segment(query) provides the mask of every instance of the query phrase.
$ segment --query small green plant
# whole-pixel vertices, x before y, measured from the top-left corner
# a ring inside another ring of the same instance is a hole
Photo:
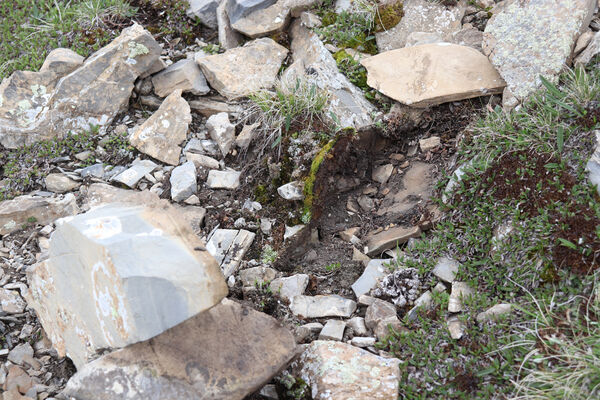
[[[222,50],[222,49],[219,44],[209,44],[203,47],[201,49],[207,53],[212,55],[220,53]]]
[[[268,244],[264,246],[261,256],[261,260],[263,264],[271,264],[277,259],[278,253]]]
[[[341,263],[339,262],[334,262],[336,263],[332,263],[325,266],[325,270],[329,272],[332,272],[337,270],[341,268]]]

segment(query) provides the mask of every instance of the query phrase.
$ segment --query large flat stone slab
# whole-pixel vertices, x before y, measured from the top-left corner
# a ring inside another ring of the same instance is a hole
[[[503,100],[505,107],[513,107],[541,86],[540,75],[554,82],[565,64],[570,62],[571,52],[580,33],[589,25],[597,0],[512,0],[505,5],[501,11],[493,15],[486,25],[483,42],[483,50],[508,85]]]
[[[349,318],[356,309],[356,302],[342,297],[338,295],[323,295],[311,296],[299,295],[292,298],[290,309],[294,315],[300,316],[302,318],[340,317]]]
[[[367,84],[388,96],[404,104],[416,107],[425,107],[452,101],[487,95],[501,92],[506,85],[504,81],[486,57],[476,50],[470,47],[446,43],[434,43],[389,51],[361,60],[362,65],[368,70]]]
[[[120,348],[155,336],[218,303],[229,291],[216,261],[208,252],[200,250],[204,247],[187,224],[165,201],[145,206],[109,205],[95,208],[84,214],[60,220],[50,239],[49,258],[26,271],[30,288],[27,300],[29,305],[35,309],[41,323],[59,355],[70,357],[79,369],[100,350]]]
[[[275,84],[277,75],[283,61],[287,55],[288,50],[271,39],[261,38],[247,43],[242,47],[235,48],[228,50],[224,53],[201,58],[197,61],[206,78],[212,87],[229,100],[233,100],[241,98],[262,89],[271,89]]]
[[[420,236],[421,232],[420,227],[396,227],[378,233],[369,235],[366,239],[368,251],[367,250],[367,255],[372,256],[379,254],[386,250],[392,249],[407,242],[411,238]]]
[[[88,364],[69,381],[64,393],[80,400],[163,400],[167,399],[188,400],[210,399],[215,400],[241,400],[264,385],[286,365],[295,353],[295,341],[291,333],[270,316],[240,305],[225,298],[221,303],[154,338],[107,355]]]
[[[307,383],[311,390],[312,398],[316,400],[345,399],[396,400],[398,396],[400,377],[399,360],[394,358],[383,358],[346,343],[319,340],[313,342],[305,349],[297,363],[297,375]]]

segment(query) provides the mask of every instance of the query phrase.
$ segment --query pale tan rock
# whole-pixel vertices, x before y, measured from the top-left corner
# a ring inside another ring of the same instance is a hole
[[[251,38],[255,38],[270,35],[281,31],[288,25],[290,18],[290,10],[286,0],[279,0],[274,4],[266,8],[254,12],[236,21],[231,25],[233,29]]]
[[[505,83],[485,56],[472,48],[448,43],[439,43],[411,47],[385,52],[361,61],[368,73],[368,85],[388,96],[404,104],[416,107],[423,107],[440,104],[446,102],[499,93],[505,88]]]
[[[580,35],[573,50],[573,55],[577,55],[583,51],[590,43],[594,37],[595,35],[593,31],[589,30]]]
[[[216,15],[218,27],[218,37],[219,43],[221,47],[227,50],[235,48],[239,46],[243,41],[243,36],[237,32],[233,30],[231,26],[230,19],[228,14],[227,9],[228,0],[222,0],[217,8]]]
[[[210,90],[204,77],[198,66],[193,60],[187,59],[183,59],[171,65],[164,70],[152,77],[152,83],[156,94],[160,97],[164,97],[179,89],[183,92],[189,92],[195,95],[202,95],[207,94]]]
[[[575,65],[581,66],[585,66],[591,61],[593,57],[600,53],[600,33],[596,32],[590,40],[575,59]]]
[[[64,174],[60,173],[51,173],[44,179],[47,190],[54,193],[64,193],[72,191],[78,188],[82,183],[75,181]]]
[[[254,137],[256,131],[260,124],[255,122],[254,124],[244,125],[239,135],[235,139],[235,145],[242,149],[247,149]]]
[[[419,140],[419,145],[422,152],[427,152],[435,149],[441,145],[441,142],[440,137],[436,136],[432,136],[434,137]]]
[[[209,399],[218,400],[241,400],[259,389],[283,368],[294,357],[296,346],[293,335],[274,318],[224,298],[221,303],[152,339],[109,354],[88,364],[69,380],[64,394],[83,400],[164,400],[168,399],[187,400]]]
[[[476,315],[476,320],[480,323],[487,321],[496,321],[507,315],[511,313],[514,307],[512,304],[501,303],[495,305],[491,307],[485,311],[480,313]]]
[[[367,243],[368,250],[367,255],[377,255],[387,250],[392,249],[399,245],[406,243],[411,238],[420,236],[421,232],[420,227],[412,227],[408,228],[400,227],[396,227],[376,234],[370,235],[365,239]]]
[[[469,297],[474,294],[474,290],[465,282],[452,281],[452,287],[451,292],[448,303],[448,312],[456,313],[464,310],[464,306],[463,301]]]
[[[222,95],[231,100],[242,98],[259,90],[272,88],[275,84],[279,69],[288,52],[286,48],[267,38],[261,38],[247,43],[242,47],[231,49],[222,54],[212,55],[198,60],[199,65],[210,85]]]
[[[314,400],[348,399],[393,400],[398,399],[398,394],[400,378],[399,360],[394,358],[386,358],[380,357],[352,345],[340,342],[319,340],[311,343],[300,356],[297,367],[297,375],[309,385]]]
[[[466,327],[462,321],[456,316],[452,316],[447,319],[447,327],[450,333],[451,338],[457,340],[461,339],[464,335]]]
[[[225,102],[211,99],[203,98],[196,98],[198,99],[189,101],[190,108],[206,117],[223,112],[230,114],[239,114],[242,110],[240,106],[236,104],[229,104]]]
[[[181,151],[180,145],[186,138],[188,127],[192,120],[190,108],[186,100],[181,97],[181,89],[177,89],[170,94],[163,102],[158,110],[140,126],[136,128],[130,138],[131,144],[143,153],[150,155],[150,156],[170,165],[178,165]]]
[[[203,168],[219,170],[220,169],[220,165],[218,161],[211,157],[205,155],[188,152],[186,151],[185,156],[188,161],[192,161],[197,168],[203,167]]]
[[[51,51],[46,58],[39,72],[42,72],[49,70],[55,72],[60,77],[66,75],[82,65],[84,61],[84,57],[83,57],[71,50],[66,48],[58,48]]]

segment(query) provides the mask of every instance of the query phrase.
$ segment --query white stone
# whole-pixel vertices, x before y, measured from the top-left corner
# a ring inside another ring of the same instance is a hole
[[[303,194],[304,184],[299,181],[293,181],[279,187],[277,191],[280,196],[286,200],[295,201],[299,201],[304,199],[304,192]]]
[[[244,256],[250,247],[255,237],[254,233],[244,230],[217,229],[206,244],[206,248],[211,255],[214,256],[221,268],[226,278],[234,274],[237,270]]]
[[[309,276],[305,274],[299,274],[288,277],[282,278],[278,278],[273,280],[270,285],[271,291],[279,296],[283,299],[289,302],[296,296],[304,294],[309,282]]]
[[[448,304],[448,312],[456,313],[464,310],[463,300],[469,297],[474,293],[473,289],[469,287],[467,283],[454,281],[452,284],[452,288]]]
[[[460,264],[456,261],[452,259],[446,257],[442,257],[437,261],[436,265],[433,270],[432,273],[441,280],[448,283],[452,283],[455,279],[456,273],[458,272]]]
[[[237,189],[240,185],[240,178],[241,172],[230,170],[221,171],[215,170],[210,170],[208,176],[206,183],[209,188],[214,189],[222,189],[233,190]]]
[[[322,329],[319,335],[319,340],[329,340],[340,341],[342,340],[346,324],[344,321],[338,320],[328,320]]]
[[[351,343],[352,345],[357,347],[364,348],[372,346],[374,346],[376,342],[376,338],[372,337],[356,337],[352,338]]]
[[[498,320],[504,316],[510,314],[514,307],[510,304],[500,303],[502,304],[497,304],[491,307],[487,310],[478,314],[475,319],[480,323],[487,321],[494,321]]]
[[[357,298],[370,292],[370,290],[376,287],[380,280],[384,278],[389,272],[389,270],[386,265],[390,263],[390,259],[373,259],[369,261],[362,274],[357,281],[352,284],[352,288]]]
[[[157,168],[157,164],[156,164],[150,160],[142,160],[133,163],[131,167],[113,177],[111,180],[117,182],[122,183],[131,188],[135,188],[138,183],[146,174],[150,174],[152,172]]]
[[[353,301],[337,295],[326,295],[308,296],[300,295],[294,297],[290,305],[290,309],[294,315],[304,318],[340,317],[349,318],[356,309],[356,303]]]
[[[173,169],[170,176],[171,192],[171,197],[173,201],[180,202],[185,200],[197,192],[197,173],[195,164],[191,161],[187,161],[187,162]]]
[[[224,112],[216,114],[209,117],[206,123],[207,128],[211,138],[216,142],[220,149],[223,157],[227,156],[235,140],[235,125],[231,124],[227,113]]]

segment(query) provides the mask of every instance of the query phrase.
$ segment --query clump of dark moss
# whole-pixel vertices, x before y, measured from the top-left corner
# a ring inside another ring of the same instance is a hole
[[[370,89],[367,83],[367,71],[354,57],[349,54],[344,50],[341,50],[334,54],[335,59],[339,70],[355,85],[360,88],[364,90]]]
[[[397,3],[386,5],[379,5],[377,11],[375,18],[375,31],[380,32],[385,31],[392,28],[398,24],[404,15],[403,6],[403,2],[397,2]]]

